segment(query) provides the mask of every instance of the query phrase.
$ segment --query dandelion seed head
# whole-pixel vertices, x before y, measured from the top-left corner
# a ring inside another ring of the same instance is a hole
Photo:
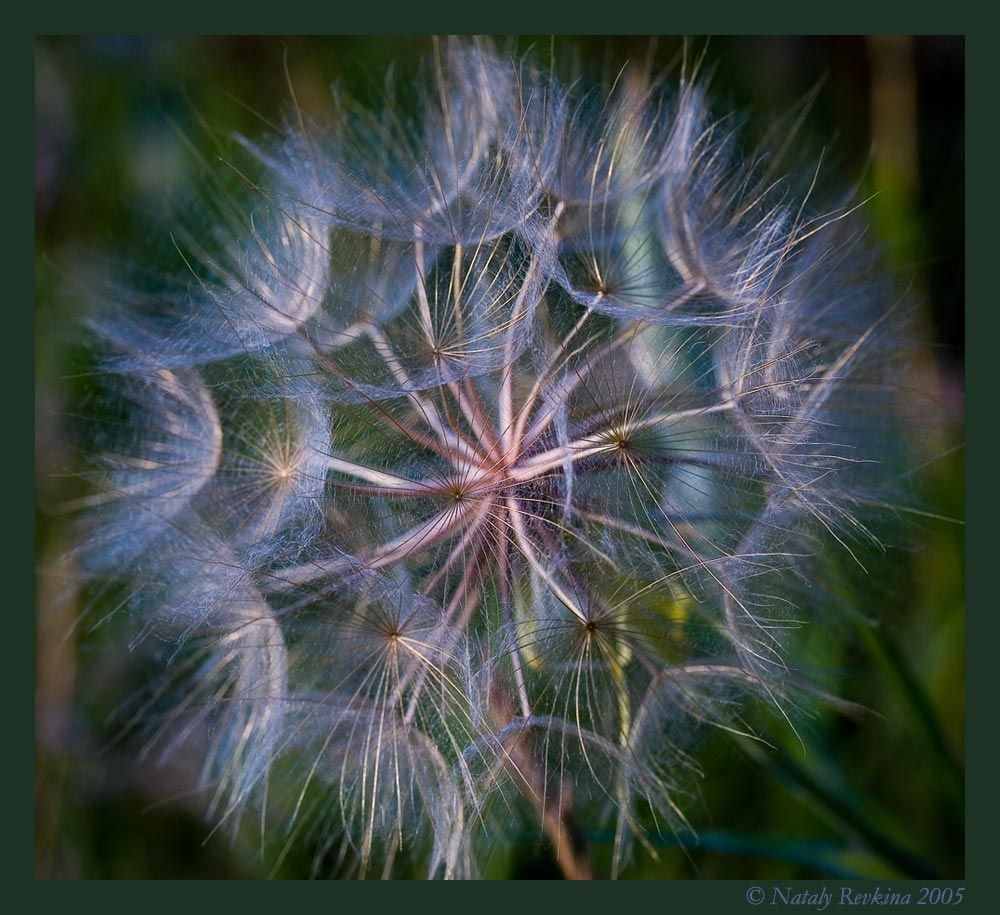
[[[787,635],[817,613],[799,587],[819,553],[856,561],[853,546],[875,538],[864,520],[886,482],[884,423],[897,409],[889,383],[904,314],[876,273],[849,205],[823,210],[775,172],[777,162],[741,153],[731,121],[712,118],[700,84],[686,71],[675,86],[628,67],[606,85],[565,84],[530,61],[506,59],[485,42],[438,42],[422,80],[388,82],[382,107],[368,108],[337,93],[328,125],[298,118],[277,137],[239,143],[250,163],[244,188],[216,193],[212,232],[174,231],[185,276],[144,295],[117,296],[92,324],[110,393],[99,402],[93,497],[85,501],[80,549],[90,588],[124,587],[139,637],[169,645],[173,709],[156,718],[148,744],[165,755],[190,742],[206,747],[201,777],[217,824],[235,829],[253,816],[278,834],[277,864],[304,837],[345,872],[390,875],[397,860],[422,860],[427,876],[474,876],[485,840],[498,841],[523,819],[541,826],[566,874],[589,875],[586,830],[614,831],[613,873],[655,829],[684,829],[683,783],[699,767],[686,739],[705,725],[752,735],[744,711],[756,702],[784,717],[792,667]]]

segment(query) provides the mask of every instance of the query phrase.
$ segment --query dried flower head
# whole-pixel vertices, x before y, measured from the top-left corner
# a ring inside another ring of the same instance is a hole
[[[830,609],[805,587],[871,537],[865,521],[890,482],[900,317],[848,207],[819,210],[764,155],[747,158],[728,121],[713,118],[698,82],[685,73],[674,86],[629,69],[607,86],[565,85],[527,60],[508,60],[483,42],[438,44],[424,84],[405,84],[373,112],[339,96],[327,126],[298,122],[273,139],[246,142],[210,195],[207,225],[172,230],[188,273],[106,304],[94,324],[101,365],[90,411],[101,416],[79,555],[89,587],[129,607],[144,643],[169,647],[168,679],[138,715],[157,754],[199,746],[213,817],[227,827],[258,815],[283,848],[305,833],[344,870],[389,875],[399,860],[421,861],[428,876],[472,876],[483,854],[524,820],[542,825],[567,876],[590,876],[587,829],[614,831],[613,873],[649,830],[683,825],[677,790],[694,763],[687,739],[702,724],[748,732],[748,699],[783,714],[799,676],[787,642],[800,622]]]

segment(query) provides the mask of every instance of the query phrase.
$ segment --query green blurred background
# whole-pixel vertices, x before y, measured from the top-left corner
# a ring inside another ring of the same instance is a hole
[[[963,352],[964,328],[964,43],[960,37],[782,37],[687,39],[687,57],[703,53],[717,112],[742,111],[748,148],[776,119],[814,95],[795,144],[805,181],[822,151],[820,194],[855,186],[891,269],[920,308],[921,331],[930,344],[919,380],[942,414],[913,503],[927,510],[897,531],[909,549],[890,551],[891,576],[854,587],[860,620],[834,639],[818,624],[809,635],[836,693],[868,710],[849,716],[824,705],[803,709],[795,728],[764,727],[773,749],[716,734],[697,750],[703,777],[682,803],[697,836],[665,837],[655,859],[641,850],[623,876],[635,878],[957,878],[964,875],[964,563]],[[381,37],[39,38],[36,45],[36,438],[37,484],[36,875],[41,878],[253,878],[272,872],[248,846],[211,832],[202,815],[205,799],[190,793],[190,762],[136,761],[136,746],[115,740],[114,711],[138,672],[114,627],[74,626],[80,607],[62,556],[67,546],[66,503],[80,492],[68,433],[75,393],[75,324],[95,288],[135,251],[160,249],[170,201],[201,169],[185,138],[204,148],[205,129],[259,136],[289,114],[291,85],[302,111],[322,115],[332,82],[363,94],[393,60],[427,54],[428,38]],[[629,58],[675,67],[685,42],[674,37],[528,37],[515,45],[574,60],[583,71],[614,73]],[[542,838],[525,834],[510,852],[492,860],[487,877],[559,877]],[[308,849],[290,854],[276,876],[308,876]],[[610,854],[610,836],[590,835],[595,861]]]

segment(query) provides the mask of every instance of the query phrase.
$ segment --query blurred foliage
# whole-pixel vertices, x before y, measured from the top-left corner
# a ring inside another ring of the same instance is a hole
[[[921,303],[932,355],[923,371],[948,417],[913,502],[927,510],[900,524],[895,578],[841,583],[843,603],[859,612],[851,629],[813,628],[814,655],[828,689],[857,707],[818,702],[793,713],[795,729],[772,727],[765,746],[715,734],[698,752],[703,778],[683,801],[693,832],[664,838],[655,856],[641,850],[625,877],[645,879],[679,878],[960,877],[964,874],[964,669],[963,536],[964,466],[961,453],[964,312],[963,159],[964,47],[960,37],[796,37],[692,39],[601,36],[575,39],[522,38],[515,45],[614,74],[626,59],[649,59],[658,67],[701,56],[719,109],[744,112],[748,146],[778,117],[809,100],[792,158],[808,180],[820,157],[819,192],[854,182],[902,288]],[[185,794],[194,760],[136,760],[134,746],[117,742],[110,716],[133,672],[114,626],[74,626],[79,607],[59,558],[66,548],[63,505],[78,494],[67,430],[75,386],[74,325],[104,273],[139,246],[154,251],[170,243],[159,235],[168,203],[209,165],[191,152],[215,132],[260,135],[299,108],[306,115],[323,112],[330,83],[364,94],[395,59],[425,53],[429,40],[394,36],[360,38],[39,38],[36,47],[36,220],[38,552],[36,871],[43,878],[258,877],[271,873],[255,850],[211,832],[201,815],[203,799]],[[559,874],[540,836],[530,835],[490,864],[488,877],[553,878]],[[313,862],[293,851],[274,875],[308,875]],[[610,858],[611,836],[589,836],[595,859]]]

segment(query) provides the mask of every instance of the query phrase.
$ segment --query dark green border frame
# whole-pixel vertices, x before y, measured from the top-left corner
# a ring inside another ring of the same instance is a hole
[[[564,1],[541,12],[537,3],[508,2],[501,16],[449,14],[419,4],[384,3],[362,9],[329,6],[327,16],[290,10],[279,22],[274,10],[247,9],[245,4],[172,3],[167,17],[157,8],[132,5],[119,16],[90,4],[49,3],[33,15],[36,23],[30,34],[15,36],[4,56],[16,118],[26,117],[26,133],[13,129],[6,150],[17,175],[26,174],[33,155],[27,139],[33,120],[33,101],[20,91],[33,67],[34,35],[126,32],[222,34],[271,33],[279,23],[285,33],[341,32],[377,33],[391,22],[393,33],[472,32],[646,33],[659,31],[705,33],[909,33],[966,35],[967,109],[967,231],[971,327],[967,376],[981,375],[996,311],[989,307],[982,264],[996,231],[988,197],[984,157],[996,158],[996,148],[984,134],[994,120],[996,70],[985,63],[986,25],[958,15],[916,10],[913,4],[847,4],[808,10],[800,3],[773,4],[766,10],[749,3],[715,4],[701,16],[655,4],[651,12],[638,12],[640,4],[586,11]],[[988,568],[986,518],[995,498],[981,472],[991,452],[985,447],[970,447],[974,499],[967,524],[984,538],[968,537],[969,588],[982,611],[973,616],[975,636],[968,645],[968,830],[967,881],[934,884],[968,887],[962,910],[985,911],[995,830],[990,830],[989,813],[997,792],[992,775],[998,762],[988,739],[997,715],[992,700],[997,685],[985,678],[996,620],[984,575],[974,570]],[[32,506],[21,513],[21,487],[14,483],[15,507],[6,514],[15,549],[12,561],[16,590],[5,611],[13,626],[5,675],[11,682],[12,753],[6,755],[8,794],[5,861],[8,876],[30,880],[33,872],[33,759],[29,752],[33,731],[33,652],[24,648],[33,637],[33,584],[34,556],[20,555],[22,518],[33,532]],[[728,912],[753,911],[746,898],[752,884],[741,881],[689,881],[637,891],[657,910],[683,912],[706,906]],[[34,332],[32,315],[20,303],[32,297],[32,278],[18,269],[8,308],[13,340],[27,339]],[[187,897],[183,890],[152,894],[147,889],[115,888],[108,896],[83,890],[97,905],[111,900],[135,906],[172,905]],[[29,347],[16,344],[4,363],[9,391],[20,393],[32,368]],[[356,884],[340,883],[322,890],[324,907],[351,906],[371,898]],[[612,890],[591,890],[579,898],[569,887],[567,900],[620,905],[621,893],[634,905],[636,884],[622,884]],[[248,899],[244,888],[227,884],[220,892],[209,886],[196,891],[206,905],[242,906]],[[32,892],[35,904],[67,906],[76,902],[75,890],[46,884]],[[27,180],[14,179],[12,213],[33,211],[33,190]],[[478,889],[428,889],[421,902],[480,898]],[[22,234],[9,228],[6,249],[10,265],[33,264],[33,250],[19,257]],[[972,415],[995,413],[980,394],[990,382],[981,377],[966,399]],[[395,883],[372,889],[378,899],[407,905],[412,897]],[[279,900],[275,889],[249,890],[259,906]],[[500,903],[519,900],[521,891],[496,888],[489,895]],[[919,883],[896,882],[892,891],[916,893]],[[799,885],[814,891],[824,884],[836,893],[837,881],[818,881]],[[541,908],[555,901],[544,891],[534,898]],[[18,420],[24,410],[17,395],[12,399]],[[763,884],[770,902],[771,887]]]

